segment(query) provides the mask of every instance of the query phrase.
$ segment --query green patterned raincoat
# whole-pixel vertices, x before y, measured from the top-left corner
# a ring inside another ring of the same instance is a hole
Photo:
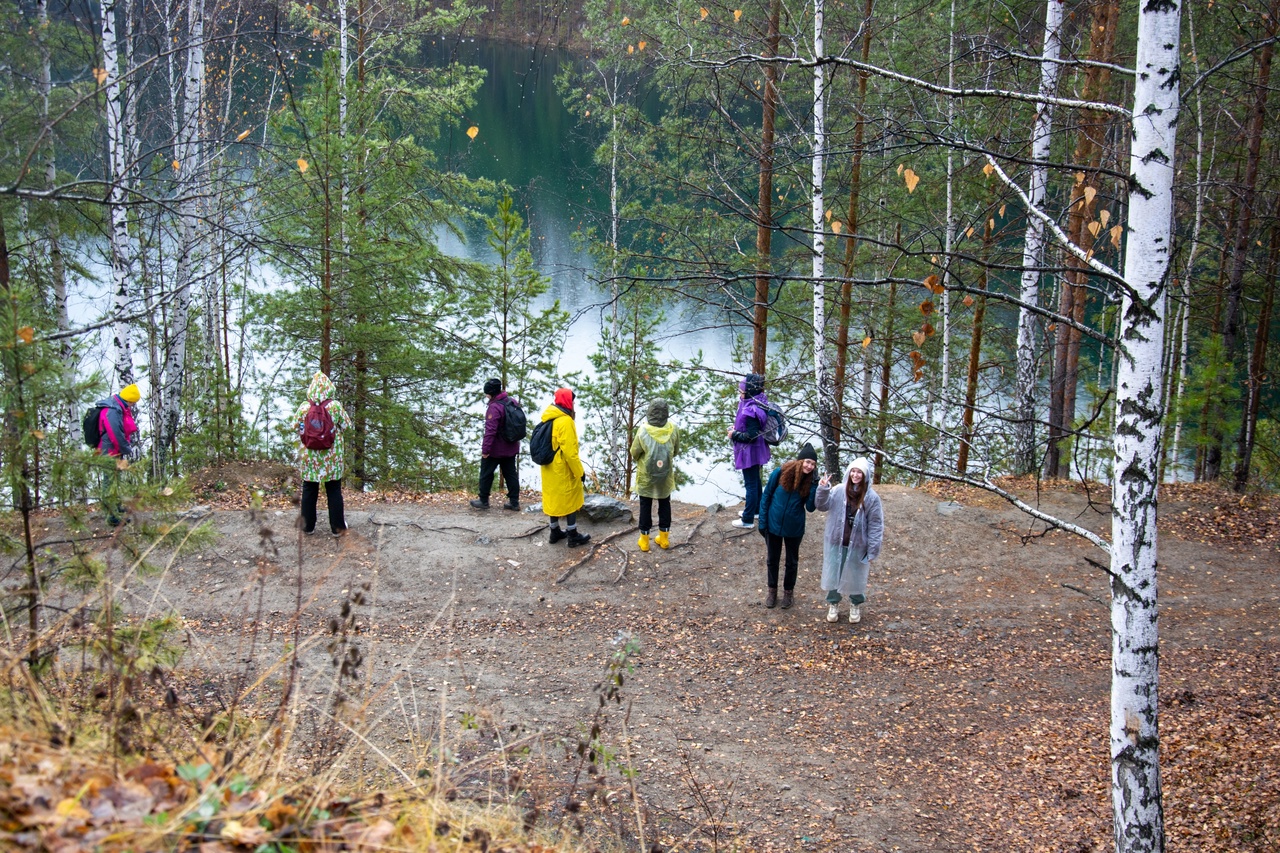
[[[301,478],[306,481],[323,483],[332,480],[341,480],[344,474],[345,431],[351,428],[353,423],[340,402],[333,399],[336,392],[335,386],[325,373],[316,371],[308,388],[306,401],[301,404],[293,417],[293,430],[298,439],[298,468]],[[302,446],[300,438],[307,412],[312,402],[321,402],[329,399],[328,410],[336,428],[334,445],[326,450],[314,450]]]

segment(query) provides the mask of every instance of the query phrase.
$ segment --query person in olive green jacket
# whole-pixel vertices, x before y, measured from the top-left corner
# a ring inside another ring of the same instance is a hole
[[[630,455],[636,464],[636,489],[640,501],[639,536],[638,545],[641,551],[650,551],[650,532],[652,525],[652,504],[655,498],[658,502],[658,531],[656,543],[663,549],[669,548],[669,532],[671,524],[671,494],[675,486],[673,459],[679,453],[679,436],[677,428],[669,422],[669,405],[665,400],[656,399],[648,406],[646,422],[637,427],[630,449]]]

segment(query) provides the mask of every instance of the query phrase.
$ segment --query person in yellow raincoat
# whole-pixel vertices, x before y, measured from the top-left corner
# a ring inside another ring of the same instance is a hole
[[[591,535],[579,533],[576,527],[576,513],[583,507],[585,495],[584,485],[585,473],[579,454],[579,446],[574,417],[574,392],[568,388],[559,388],[554,395],[554,402],[542,412],[541,422],[552,421],[552,447],[556,453],[550,464],[540,466],[541,474],[543,512],[551,517],[549,541],[553,544],[567,538],[567,547],[577,547],[589,541]],[[563,531],[560,526],[562,516],[566,526]]]

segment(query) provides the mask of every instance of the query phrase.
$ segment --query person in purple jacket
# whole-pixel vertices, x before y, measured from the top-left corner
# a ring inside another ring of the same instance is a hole
[[[499,378],[491,378],[484,385],[484,392],[488,397],[488,402],[483,439],[478,499],[472,499],[469,504],[478,509],[488,509],[494,471],[500,469],[508,491],[508,501],[503,505],[504,509],[518,511],[520,486],[516,458],[520,451],[520,443],[506,440],[503,436],[503,424],[505,417],[504,401],[509,397]]]
[[[767,398],[764,392],[764,378],[761,374],[750,373],[739,384],[740,398],[734,423],[728,434],[733,446],[734,467],[742,472],[745,490],[745,504],[741,517],[731,522],[735,528],[751,528],[755,526],[762,490],[761,467],[771,459],[770,449],[761,432],[768,417],[765,408]]]

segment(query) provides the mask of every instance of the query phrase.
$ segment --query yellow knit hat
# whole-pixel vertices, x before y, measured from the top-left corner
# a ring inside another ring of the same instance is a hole
[[[121,399],[131,404],[136,404],[140,399],[140,390],[136,384],[130,384],[121,390],[119,394]]]

